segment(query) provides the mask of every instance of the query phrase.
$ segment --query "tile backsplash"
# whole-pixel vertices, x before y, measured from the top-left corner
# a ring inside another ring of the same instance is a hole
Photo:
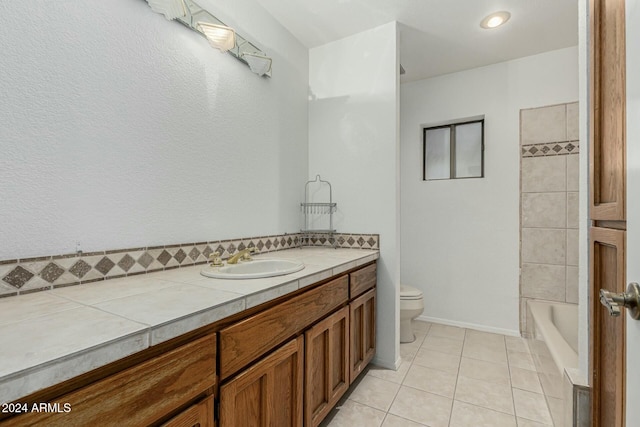
[[[579,171],[578,102],[523,110],[520,115],[521,176],[520,207],[520,293],[521,303],[520,324],[521,332],[526,332],[526,299],[537,299],[573,303],[578,303],[578,211]]]
[[[186,243],[158,246],[58,255],[0,261],[0,297],[4,297],[68,286],[91,283],[104,280],[153,272],[194,265],[205,264],[212,253],[218,251],[223,259],[227,259],[235,253],[248,247],[256,247],[258,253],[263,253],[308,246],[319,246],[362,249],[379,249],[379,234],[355,234],[335,233],[331,238],[321,234],[303,237],[300,233],[287,234],[193,243]]]

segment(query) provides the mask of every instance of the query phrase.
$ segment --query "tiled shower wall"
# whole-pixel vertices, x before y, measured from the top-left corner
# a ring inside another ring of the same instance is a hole
[[[578,193],[579,169],[578,102],[537,108],[521,110],[520,117],[521,170],[520,267],[520,332],[526,335],[526,302],[529,298],[578,304]]]

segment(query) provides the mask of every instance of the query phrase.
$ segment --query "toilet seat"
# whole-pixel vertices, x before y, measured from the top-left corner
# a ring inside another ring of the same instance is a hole
[[[400,299],[403,300],[417,300],[422,299],[423,295],[421,291],[413,287],[404,285],[400,285]]]

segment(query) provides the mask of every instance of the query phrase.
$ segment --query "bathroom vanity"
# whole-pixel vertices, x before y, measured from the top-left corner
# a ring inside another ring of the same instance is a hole
[[[373,357],[375,352],[376,280],[376,257],[361,253],[352,261],[339,264],[325,272],[299,276],[297,289],[167,340],[95,369],[14,400],[10,413],[0,414],[0,426],[41,425],[45,426],[96,425],[230,426],[254,425],[273,426],[318,426]]]

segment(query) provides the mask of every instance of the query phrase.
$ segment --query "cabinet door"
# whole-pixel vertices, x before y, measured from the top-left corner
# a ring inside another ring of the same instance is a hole
[[[280,427],[295,426],[302,426],[304,338],[302,336],[290,341],[282,347],[244,371],[222,386],[220,390],[220,418],[219,423],[221,427],[265,427],[276,426]]]
[[[590,214],[592,220],[625,220],[626,216],[625,198],[626,188],[626,82],[625,0],[590,0],[590,7],[590,90],[590,151],[590,193],[591,205]]]
[[[591,287],[594,304],[591,315],[592,323],[591,334],[592,384],[593,388],[592,403],[592,414],[593,426],[624,427],[625,377],[626,367],[625,354],[626,316],[624,312],[618,317],[612,317],[599,302],[599,290],[603,289],[615,293],[624,292],[626,287],[625,267],[625,231],[591,227]]]
[[[350,303],[350,336],[351,340],[350,351],[350,383],[352,383],[372,359],[375,354],[376,316],[376,290],[374,288]]]
[[[350,375],[348,358],[349,354],[349,307],[344,307],[305,332],[305,426],[318,426],[348,388]]]
[[[161,425],[161,427],[215,427],[214,418],[214,407],[213,396],[209,396],[197,404],[190,407],[169,421]]]

